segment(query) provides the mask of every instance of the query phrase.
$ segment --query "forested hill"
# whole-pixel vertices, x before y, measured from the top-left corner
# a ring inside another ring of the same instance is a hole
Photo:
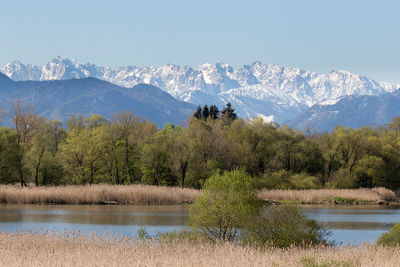
[[[10,110],[13,102],[20,98],[25,103],[29,103],[35,110],[40,115],[65,122],[69,119],[71,114],[82,114],[85,116],[96,113],[108,118],[113,114],[120,110],[131,111],[135,114],[146,118],[155,123],[160,127],[167,123],[171,123],[178,124],[185,121],[194,111],[196,107],[192,104],[177,100],[166,92],[152,85],[139,84],[131,88],[124,88],[99,79],[93,78],[75,79],[56,81],[34,81],[14,82],[5,75],[0,73],[0,103],[5,110]],[[9,124],[9,119],[6,115],[6,124]]]

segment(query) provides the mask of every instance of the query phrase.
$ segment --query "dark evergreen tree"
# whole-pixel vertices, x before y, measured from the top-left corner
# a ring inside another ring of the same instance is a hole
[[[193,115],[194,117],[198,119],[202,119],[202,109],[200,105],[199,105],[197,109]]]
[[[210,115],[208,106],[206,105],[204,105],[202,113],[204,121],[205,120],[210,116],[208,115]]]
[[[220,114],[218,107],[215,105],[211,105],[209,109],[210,117],[213,119],[218,119],[219,117],[219,112]]]
[[[235,112],[235,109],[233,109],[231,104],[229,101],[226,105],[226,106],[221,112],[223,119],[225,120],[227,124],[229,124],[234,120],[238,117],[237,116]]]

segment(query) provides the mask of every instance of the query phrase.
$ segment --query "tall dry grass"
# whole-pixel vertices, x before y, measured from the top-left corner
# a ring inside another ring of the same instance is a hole
[[[14,185],[0,185],[0,203],[19,204],[101,204],[107,202],[115,202],[118,204],[143,204],[158,205],[181,204],[194,201],[200,194],[200,190],[172,187],[162,187],[143,185],[88,185],[74,186],[36,187],[32,186],[24,188]]]
[[[186,188],[170,187],[163,187],[144,185],[114,185],[100,184],[102,185],[56,186],[47,186],[39,187],[31,186],[23,188],[16,185],[0,185],[0,204],[102,204],[111,202],[115,202],[120,205],[129,204],[165,205],[178,204],[182,204],[194,201],[201,194],[200,190]],[[258,195],[261,199],[273,201],[299,201],[304,204],[324,203],[333,198],[342,198],[367,201],[388,201],[396,199],[396,195],[393,191],[383,188],[375,188],[371,189],[321,189],[299,190],[261,190]]]
[[[395,200],[396,196],[394,192],[388,189],[380,187],[381,188],[376,188],[368,189],[364,188],[358,189],[320,189],[298,190],[261,190],[259,193],[259,198],[272,201],[283,201],[281,200],[299,201],[304,204],[323,203],[328,201],[334,198],[342,198],[355,200],[370,201],[388,201]]]
[[[161,244],[153,242],[135,242],[126,238],[116,239],[105,237],[98,237],[94,236],[88,237],[72,234],[58,234],[52,233],[38,234],[30,232],[20,233],[4,233],[0,234],[0,266],[7,266],[367,266],[399,266],[400,258],[400,247],[388,248],[371,245],[363,245],[359,247],[352,247],[330,248],[325,247],[307,248],[273,249],[259,249],[232,245],[227,243],[214,245],[209,243],[197,244],[181,242],[176,242]]]

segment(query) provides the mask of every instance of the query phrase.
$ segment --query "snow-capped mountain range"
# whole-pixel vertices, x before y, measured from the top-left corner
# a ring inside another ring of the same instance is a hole
[[[60,57],[56,57],[44,66],[26,65],[18,61],[14,61],[1,68],[2,72],[15,81],[33,80],[38,81],[93,77],[104,80],[125,87],[132,87],[140,83],[147,83],[158,87],[166,91],[177,99],[198,105],[215,104],[222,108],[227,102],[231,102],[238,114],[242,118],[261,116],[268,120],[283,122],[293,119],[308,108],[315,104],[335,104],[340,97],[350,95],[378,95],[400,89],[400,84],[381,82],[342,70],[333,70],[325,74],[321,74],[296,68],[289,68],[276,65],[268,65],[257,61],[249,65],[236,69],[223,62],[218,62],[214,64],[204,64],[195,68],[188,66],[180,66],[169,64],[158,67],[142,67],[130,66],[113,68],[88,64],[80,64],[75,60],[64,59]]]

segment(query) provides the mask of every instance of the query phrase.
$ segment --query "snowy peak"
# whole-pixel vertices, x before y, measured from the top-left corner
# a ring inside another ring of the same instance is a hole
[[[151,66],[143,67],[129,66],[113,68],[94,65],[89,63],[80,64],[75,60],[56,57],[44,66],[26,65],[18,61],[11,62],[2,68],[2,72],[15,81],[32,80],[62,80],[76,78],[95,77],[125,87],[132,87],[141,83],[151,84],[166,91],[179,100],[183,100],[197,105],[212,104],[224,105],[227,101],[231,102],[241,116],[245,118],[259,116],[272,117],[281,122],[294,118],[306,109],[317,103],[335,103],[338,98],[349,95],[378,95],[396,90],[400,85],[391,83],[379,82],[369,78],[342,70],[333,70],[325,74],[320,74],[296,68],[289,68],[277,65],[268,65],[258,61],[235,69],[227,63],[220,61],[214,64],[207,63],[194,68],[189,66],[181,66],[168,64],[158,67]]]
[[[64,59],[58,56],[42,67],[42,74],[39,80],[60,80],[78,78],[76,79],[92,76],[84,67],[80,65],[74,60]]]
[[[240,86],[238,82],[231,78],[233,72],[233,68],[227,64],[220,61],[215,64],[204,64],[195,69],[200,72],[206,84],[213,87],[215,92],[222,91],[222,92],[228,90],[232,88],[236,88]]]
[[[33,80],[40,80],[41,76],[41,68],[37,66],[28,64],[29,65],[24,65],[24,64],[17,60],[16,60],[9,63],[0,70],[10,78],[16,81]]]

